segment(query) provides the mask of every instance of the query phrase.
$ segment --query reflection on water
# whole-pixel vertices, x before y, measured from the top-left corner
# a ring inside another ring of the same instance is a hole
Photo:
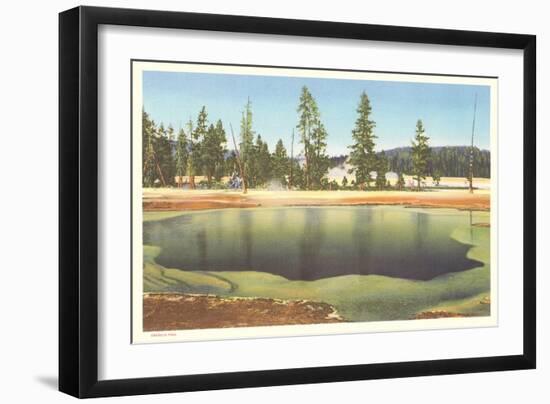
[[[478,266],[477,262],[465,257],[469,247],[450,238],[451,232],[459,226],[470,226],[471,212],[408,209],[400,207],[380,206],[374,207],[360,206],[356,207],[316,207],[236,209],[196,212],[165,220],[144,223],[144,243],[159,246],[163,249],[156,262],[164,266],[189,270],[238,271],[249,270],[273,273],[295,280],[311,280],[349,274],[376,274],[404,278],[427,280],[444,273],[466,270]]]

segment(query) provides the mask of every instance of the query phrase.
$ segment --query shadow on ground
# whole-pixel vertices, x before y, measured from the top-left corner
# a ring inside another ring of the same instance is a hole
[[[58,380],[57,376],[53,376],[49,375],[51,376],[39,376],[35,377],[35,380],[39,382],[41,384],[49,388],[57,390],[58,388]]]

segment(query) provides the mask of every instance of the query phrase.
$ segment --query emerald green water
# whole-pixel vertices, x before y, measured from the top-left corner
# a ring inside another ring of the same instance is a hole
[[[358,206],[354,207],[312,207],[233,209],[193,212],[172,218],[144,223],[144,244],[162,247],[156,262],[166,267],[190,270],[225,271],[240,271],[247,270],[273,273],[294,280],[311,280],[349,274],[375,274],[410,279],[427,280],[448,272],[465,271],[481,264],[465,256],[470,246],[452,239],[450,235],[457,227],[469,227],[476,215],[466,211],[435,209],[410,209],[392,206]]]

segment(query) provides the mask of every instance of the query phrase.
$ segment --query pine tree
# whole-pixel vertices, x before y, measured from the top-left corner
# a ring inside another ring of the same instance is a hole
[[[403,174],[401,172],[398,174],[398,178],[397,181],[396,186],[398,190],[401,190],[405,188],[405,182]]]
[[[355,127],[352,132],[352,137],[355,143],[349,147],[351,149],[349,161],[353,168],[348,171],[355,174],[355,184],[362,188],[365,184],[368,188],[372,179],[370,173],[376,170],[377,162],[376,154],[374,151],[376,137],[374,134],[375,122],[370,119],[372,109],[367,95],[364,91],[360,97],[359,105],[357,109],[358,117],[355,124]]]
[[[388,160],[383,150],[377,157],[378,161],[377,162],[377,169],[376,171],[377,175],[375,184],[378,189],[383,189],[387,186],[386,175],[388,168]]]
[[[183,185],[183,176],[187,173],[189,152],[188,149],[188,143],[187,138],[183,129],[179,130],[176,146],[175,165],[175,174],[178,178],[178,185]]]
[[[417,190],[421,191],[421,181],[426,178],[430,155],[430,149],[428,143],[429,137],[425,135],[425,131],[422,120],[418,119],[416,126],[416,133],[415,138],[412,142],[412,148],[413,176],[416,177],[417,183]]]
[[[170,130],[165,129],[164,125],[161,123],[157,131],[155,139],[156,141],[155,153],[157,164],[157,168],[159,172],[159,177],[163,186],[165,186],[173,184],[174,176],[174,162],[172,149],[172,145],[169,139]]]
[[[142,183],[144,187],[153,187],[156,177],[156,168],[154,148],[153,141],[154,125],[145,111],[142,111],[142,154],[143,158],[142,167],[143,171],[142,178]]]
[[[255,171],[256,175],[255,180],[255,186],[261,186],[265,185],[271,176],[271,155],[270,155],[267,143],[263,141],[260,135],[258,135],[256,140],[255,149]]]
[[[311,158],[310,154],[311,150],[312,133],[319,120],[319,113],[317,105],[313,97],[306,86],[303,85],[299,101],[299,105],[297,110],[299,114],[299,122],[297,126],[300,134],[300,141],[304,147],[304,152],[305,162],[304,166],[305,188],[310,190],[311,182]]]
[[[329,156],[326,153],[326,147],[327,145],[326,140],[328,135],[323,124],[318,119],[317,121],[311,135],[310,148],[309,154],[310,158],[310,168],[309,172],[310,176],[310,186],[315,189],[322,188],[327,188],[322,186],[322,181],[328,171],[330,164]]]
[[[305,174],[304,170],[297,159],[290,159],[290,170],[292,173],[292,183],[290,184],[292,188],[302,189],[306,189],[305,180]]]
[[[187,161],[187,174],[189,177],[189,187],[194,190],[196,186],[195,184],[196,166],[196,153],[198,156],[198,143],[194,137],[193,121],[190,119],[187,124],[187,128],[189,136],[188,143],[188,149],[189,151]]]
[[[204,105],[199,112],[194,130],[192,136],[195,145],[194,149],[195,159],[197,162],[197,168],[200,172],[200,168],[202,161],[202,143],[207,134],[208,128],[208,114]]]
[[[225,151],[226,151],[225,144],[226,140],[225,133],[222,123],[219,119],[214,127],[212,123],[204,134],[201,146],[201,160],[203,171],[207,178],[208,187],[212,187],[212,180],[214,177],[219,178],[223,173],[223,167]]]
[[[239,167],[237,158],[237,154],[235,150],[231,150],[226,160],[225,159],[224,170],[224,174],[227,175],[231,176],[235,173],[239,173]]]
[[[253,119],[250,99],[248,99],[245,108],[245,112],[243,110],[240,128],[240,137],[241,142],[239,146],[241,152],[239,152],[243,170],[243,180],[245,183],[245,188],[251,187],[251,179],[255,178],[256,174],[253,170],[254,162],[254,132],[252,128],[252,123]]]
[[[212,179],[215,174],[216,160],[216,132],[215,128],[213,124],[211,124],[206,131],[202,140],[201,147],[201,162],[202,170],[204,174],[207,178],[207,184],[210,189],[212,185]]]
[[[348,180],[346,176],[345,175],[342,179],[341,184],[343,189],[345,189],[346,188],[348,184]]]
[[[204,105],[199,112],[195,126],[191,132],[191,164],[192,162],[190,177],[190,184],[192,189],[195,189],[195,176],[202,174],[204,164],[203,163],[202,143],[207,132],[208,128],[208,114]],[[188,124],[192,129],[192,121]]]
[[[300,134],[300,141],[303,145],[304,156],[305,158],[303,173],[305,181],[305,189],[318,189],[323,187],[322,180],[326,174],[330,165],[329,157],[326,153],[326,140],[328,136],[325,128],[320,119],[320,113],[316,101],[306,86],[303,86],[298,105],[299,121],[297,127]]]
[[[290,167],[289,160],[286,149],[284,147],[282,139],[279,139],[276,145],[275,150],[272,156],[272,160],[273,174],[274,178],[280,181],[281,185],[286,186],[287,184],[287,179],[286,177],[289,172]]]
[[[215,129],[216,138],[215,157],[215,177],[217,181],[220,181],[222,176],[225,174],[225,157],[227,150],[227,140],[225,128],[223,126],[222,121],[218,119]]]
[[[432,174],[432,178],[435,185],[438,186],[439,186],[441,179],[441,175],[439,170],[435,170]]]
[[[172,143],[175,141],[174,136],[174,129],[170,123],[166,131],[166,136],[169,142]]]
[[[175,168],[175,153],[176,145],[175,132],[173,127],[170,123],[167,129],[168,151],[169,155],[168,168],[168,174],[169,178],[168,181],[170,185],[175,184],[176,166]]]

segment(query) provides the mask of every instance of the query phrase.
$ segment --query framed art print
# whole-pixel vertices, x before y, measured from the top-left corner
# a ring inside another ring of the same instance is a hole
[[[60,14],[60,390],[79,397],[152,393],[532,368],[535,364],[535,36],[169,12],[81,7]]]

